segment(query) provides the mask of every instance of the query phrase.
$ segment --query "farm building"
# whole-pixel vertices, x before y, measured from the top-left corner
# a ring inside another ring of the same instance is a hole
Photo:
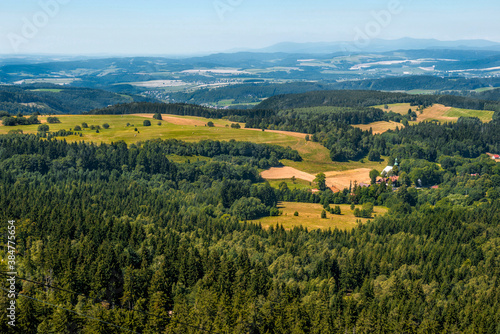
[[[488,157],[489,156],[494,160],[500,160],[500,156],[499,154],[495,154],[487,153]]]
[[[392,177],[382,178],[377,178],[377,179],[376,183],[379,184],[384,183],[388,184],[390,180],[392,184],[398,181],[399,180],[399,176],[390,176]]]
[[[381,175],[385,176],[389,174],[389,173],[393,171],[394,167],[392,166],[387,166],[381,173]]]

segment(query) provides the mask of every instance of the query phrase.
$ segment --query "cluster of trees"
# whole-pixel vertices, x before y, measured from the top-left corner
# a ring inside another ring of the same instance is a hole
[[[27,118],[20,114],[16,117],[14,117],[4,113],[2,120],[2,124],[5,126],[27,125],[38,124],[40,124],[40,122],[37,115],[31,115],[31,116]]]
[[[59,119],[59,118],[52,116],[51,117],[47,117],[47,123],[52,124],[54,124],[61,123]]]
[[[312,134],[319,131],[330,123],[357,124],[366,124],[379,121],[387,120],[387,114],[380,109],[370,108],[324,107],[304,108],[280,111],[271,117],[259,118],[251,118],[247,120],[247,127],[256,128],[265,128],[285,130],[291,129],[296,132],[298,128],[303,130],[299,132]],[[318,124],[316,129],[314,124]]]
[[[97,145],[40,139],[35,136],[7,135],[0,138],[0,221],[16,220],[17,271],[32,282],[17,280],[17,291],[28,297],[18,296],[16,329],[24,333],[53,332],[62,333],[123,332],[112,325],[143,333],[179,332],[326,333],[344,332],[369,333],[447,333],[451,332],[496,333],[500,322],[500,254],[497,247],[500,230],[500,199],[490,190],[500,187],[500,166],[485,156],[475,159],[452,156],[442,158],[445,182],[439,190],[402,187],[396,192],[388,191],[385,185],[358,187],[335,194],[327,190],[320,194],[309,194],[324,204],[349,199],[359,204],[384,202],[391,211],[350,231],[290,229],[275,226],[266,230],[255,224],[241,223],[242,219],[260,216],[282,196],[292,196],[282,187],[276,191],[261,182],[255,169],[226,163],[210,162],[175,164],[166,159],[160,140],[127,147],[124,143]],[[5,312],[0,312],[0,332],[11,333]],[[6,291],[0,292],[0,307],[6,309],[9,302]],[[481,177],[471,176],[471,171],[480,171]],[[60,290],[41,285],[37,282],[65,289]],[[1,224],[0,233],[6,233],[6,224]],[[8,271],[2,261],[1,272]]]
[[[170,139],[157,142],[165,154],[174,154],[182,156],[195,156],[214,157],[218,156],[227,157],[244,157],[258,161],[262,159],[274,160],[273,166],[279,166],[278,160],[285,159],[296,161],[302,161],[300,154],[295,150],[276,145],[268,144],[257,144],[249,142],[240,142],[233,139],[229,141],[205,140],[198,142],[185,142],[175,139]]]

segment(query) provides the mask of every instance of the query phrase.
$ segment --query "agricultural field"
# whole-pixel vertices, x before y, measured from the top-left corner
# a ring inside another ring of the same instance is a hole
[[[289,202],[282,202],[278,204],[278,209],[282,211],[283,215],[275,217],[265,217],[253,222],[260,223],[265,229],[271,226],[282,225],[286,229],[290,229],[296,226],[302,226],[310,230],[319,229],[325,230],[332,229],[349,230],[357,226],[357,221],[367,222],[369,219],[355,217],[349,205],[340,205],[342,215],[335,215],[327,213],[327,219],[321,219],[321,213],[324,207],[320,204],[301,203]],[[374,215],[383,215],[389,210],[384,207],[374,207]],[[299,216],[294,216],[295,211],[299,212]],[[355,206],[360,209],[362,206]],[[333,207],[336,205],[330,205]]]
[[[327,186],[335,188],[340,191],[346,188],[348,188],[356,182],[358,184],[362,183],[369,184],[371,180],[369,176],[371,169],[365,168],[359,168],[346,171],[333,171],[325,173]]]
[[[290,190],[295,190],[295,189],[299,190],[306,189],[312,189],[314,188],[314,184],[315,183],[306,181],[299,179],[295,179],[295,182],[290,179],[278,179],[274,180],[268,180],[269,185],[274,188],[279,188],[279,185],[283,182],[285,182]]]
[[[457,117],[455,118],[464,117],[478,117],[481,121],[486,122],[490,122],[493,118],[494,111],[482,110],[473,110],[456,108],[452,108],[446,112],[444,116],[451,117]]]
[[[386,110],[384,105],[377,105],[372,107],[381,109],[386,112],[391,112],[397,113],[403,115],[407,115],[409,109],[418,113],[417,110],[418,106],[411,106],[410,103],[400,103],[396,104],[389,104],[387,109]]]
[[[174,138],[186,141],[196,141],[208,139],[225,141],[232,140],[274,144],[297,150],[304,159],[300,162],[282,160],[285,165],[297,168],[306,172],[315,174],[319,172],[352,169],[351,162],[344,163],[332,162],[329,157],[329,151],[320,144],[305,140],[305,134],[290,132],[269,130],[243,129],[243,123],[241,129],[230,128],[232,122],[225,120],[220,120],[186,116],[162,115],[163,121],[152,119],[153,114],[138,114],[136,115],[57,115],[61,123],[49,124],[50,132],[61,130],[71,130],[77,125],[81,125],[84,121],[88,126],[95,125],[102,126],[98,133],[94,130],[82,129],[81,134],[64,137],[67,142],[82,141],[100,143],[109,143],[119,141],[124,141],[128,144],[157,138],[166,139]],[[36,133],[39,125],[10,126],[6,127],[2,125],[0,129],[0,134],[5,134],[13,130],[21,130],[25,133]],[[149,119],[151,123],[150,127],[143,126],[144,119]],[[47,116],[40,116],[39,119],[42,124],[46,123]],[[109,130],[101,128],[104,123],[110,124]],[[210,121],[214,123],[214,127],[204,126]],[[355,165],[361,162],[354,162]],[[157,125],[158,121],[162,125]]]
[[[363,183],[370,184],[369,172],[372,170],[368,168],[359,168],[357,169],[353,169],[342,171],[329,171],[324,173],[326,177],[326,185],[336,191],[340,191],[351,186],[351,185]],[[284,167],[277,167],[271,168],[262,172],[261,175],[264,179],[272,181],[281,180],[279,181],[288,180],[291,182],[293,176],[297,180],[301,180],[312,187],[315,186],[313,182],[315,178],[315,175],[308,173],[302,171],[291,167],[286,166]],[[382,170],[385,165],[382,167],[377,170]],[[382,166],[382,164],[378,165]]]
[[[380,121],[381,122],[376,122],[368,124],[354,125],[353,126],[365,131],[372,129],[373,134],[381,134],[386,132],[390,130],[394,130],[398,127],[400,128],[404,127],[404,125],[400,123],[391,121],[390,122]]]
[[[302,171],[288,166],[283,167],[274,167],[269,169],[262,172],[261,175],[264,179],[271,180],[275,180],[292,179],[292,177],[308,182],[313,182],[315,176],[311,174]]]
[[[374,106],[375,108],[379,108],[387,112],[391,111],[403,115],[407,115],[409,109],[416,112],[417,116],[417,122],[421,122],[435,120],[442,122],[456,122],[461,117],[478,117],[484,122],[488,122],[492,120],[494,111],[464,109],[448,107],[440,104],[436,104],[423,110],[423,112],[417,111],[417,106],[412,106],[408,103],[402,103],[398,104],[390,104],[386,110],[383,105]],[[376,122],[365,125],[355,125],[357,127],[367,131],[371,126],[374,133],[382,133],[391,129],[395,129],[396,126],[403,126],[402,124],[393,122]]]

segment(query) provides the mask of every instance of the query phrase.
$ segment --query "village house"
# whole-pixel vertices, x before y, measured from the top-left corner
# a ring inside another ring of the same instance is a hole
[[[500,160],[500,156],[499,154],[495,154],[487,153],[488,157],[489,156],[494,160]]]

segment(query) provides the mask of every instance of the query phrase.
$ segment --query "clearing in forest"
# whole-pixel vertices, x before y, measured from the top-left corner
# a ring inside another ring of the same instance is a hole
[[[355,127],[359,128],[364,131],[368,131],[371,127],[373,134],[381,134],[386,132],[389,130],[394,130],[398,127],[403,129],[404,125],[400,123],[391,121],[390,122],[380,121],[381,122],[376,122],[368,124],[352,125]]]
[[[311,230],[321,229],[324,230],[332,229],[349,230],[357,226],[357,221],[366,222],[370,219],[355,217],[353,212],[350,208],[350,205],[338,205],[341,209],[341,215],[335,215],[327,213],[327,219],[321,219],[321,213],[324,207],[320,204],[287,202],[280,202],[277,208],[283,212],[282,216],[272,217],[266,217],[253,221],[261,224],[264,228],[268,228],[277,224],[282,225],[286,229],[290,229],[297,226],[302,226]],[[384,207],[374,207],[374,213],[373,218],[377,215],[383,215],[389,210]],[[298,212],[299,216],[294,216],[294,212]],[[335,204],[329,205],[334,209]],[[361,205],[355,207],[361,209]]]
[[[340,191],[351,186],[351,185],[364,183],[366,184],[370,184],[370,179],[369,175],[370,169],[366,168],[357,169],[342,171],[335,171],[325,172],[326,180],[326,185],[336,191]],[[307,173],[291,167],[275,167],[262,172],[261,175],[265,180],[277,180],[290,179],[293,177],[309,182],[313,182],[315,178],[315,175]]]

